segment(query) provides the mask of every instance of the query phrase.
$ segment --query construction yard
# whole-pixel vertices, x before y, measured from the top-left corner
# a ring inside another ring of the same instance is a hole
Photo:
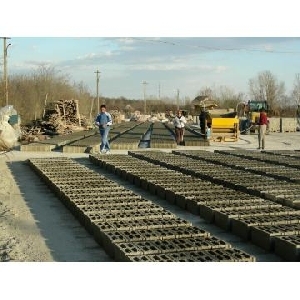
[[[69,148],[74,143],[60,137],[60,147],[52,146],[50,140],[42,145],[32,144],[21,146],[0,156],[0,230],[0,261],[5,262],[149,262],[263,262],[273,263],[300,262],[300,216],[299,212],[300,202],[300,155],[299,132],[267,134],[265,151],[257,151],[257,135],[242,135],[236,142],[204,142],[190,146],[168,146],[172,140],[164,139],[164,146],[145,148],[132,147],[126,150],[124,144],[112,148],[111,155],[98,155],[99,140],[93,144],[95,148],[86,151],[87,143],[81,147]],[[135,145],[131,140],[127,145]],[[103,267],[107,271],[107,263]]]

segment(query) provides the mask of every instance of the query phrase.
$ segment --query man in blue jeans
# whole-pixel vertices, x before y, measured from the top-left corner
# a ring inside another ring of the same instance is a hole
[[[100,108],[101,111],[97,116],[95,120],[95,124],[99,127],[99,130],[101,138],[100,153],[105,154],[103,153],[109,154],[110,152],[110,147],[109,143],[108,138],[109,131],[112,124],[112,118],[110,114],[106,111],[106,105],[102,104]]]

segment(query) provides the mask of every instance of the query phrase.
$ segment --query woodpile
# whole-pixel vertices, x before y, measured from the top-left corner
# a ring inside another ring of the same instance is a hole
[[[44,139],[43,135],[47,135],[68,134],[78,130],[82,130],[88,126],[89,122],[85,117],[80,115],[79,111],[78,100],[72,100],[60,100],[53,102],[48,103],[44,109],[43,116],[41,120],[35,120],[32,125],[22,127],[22,136],[21,140],[31,141],[39,139]]]
[[[119,110],[110,110],[109,113],[111,114],[113,121],[114,125],[115,124],[121,123],[121,116]]]

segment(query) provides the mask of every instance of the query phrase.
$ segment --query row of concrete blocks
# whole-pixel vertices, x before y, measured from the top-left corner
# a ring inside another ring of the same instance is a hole
[[[216,249],[197,251],[191,251],[182,253],[180,252],[176,253],[160,254],[146,255],[132,256],[128,257],[131,262],[161,262],[159,261],[172,262],[176,261],[181,262],[217,262],[221,261],[226,262],[250,262],[254,261],[252,256],[251,258],[243,252],[238,249],[232,248],[227,249]]]
[[[252,159],[247,159],[247,155],[245,158],[240,158],[236,156],[232,155],[225,154],[219,153],[215,153],[215,156],[209,155],[207,158],[205,154],[194,153],[191,151],[182,154],[195,159],[204,159],[208,161],[213,163],[220,164],[231,167],[231,168],[243,170],[248,172],[252,172],[256,174],[267,176],[280,180],[285,180],[293,182],[300,182],[300,170],[293,167],[289,167],[288,163],[284,164],[286,168],[282,168],[282,165],[280,165],[280,157],[277,162],[275,159],[277,158],[273,157],[274,161],[257,161],[253,160],[253,156],[251,157]],[[300,160],[297,160],[297,163],[300,169]]]
[[[94,136],[85,138],[81,140],[76,141],[73,143],[64,146],[63,148],[63,152],[66,153],[95,153],[99,152],[100,148],[101,139],[99,133]],[[111,147],[113,149],[120,149],[118,143],[118,138],[120,137],[131,129],[135,127],[131,125],[128,129],[124,128],[124,129],[120,131],[116,131],[112,130],[111,129],[109,139],[110,137]],[[128,148],[128,143],[126,143],[121,149],[126,149],[127,146]],[[135,149],[137,148],[132,148]]]
[[[97,158],[93,158],[94,162],[96,162],[95,159]],[[136,167],[139,168],[138,164]],[[114,168],[117,169],[117,168],[118,167]],[[142,179],[141,182],[143,182]],[[108,165],[107,163],[106,166]],[[143,188],[143,183],[142,186]],[[145,189],[145,184],[144,187]],[[263,201],[262,199],[261,201]],[[92,159],[92,158],[91,157],[91,159]],[[174,197],[173,196],[173,198],[174,198]]]
[[[199,164],[197,160],[192,160],[194,159],[184,157],[180,159],[181,156],[175,155],[170,160],[168,156],[166,159],[160,155],[164,155],[163,153],[159,153],[159,157],[155,158],[156,153],[152,152],[141,152],[138,154],[133,152],[129,152],[129,154],[139,158],[144,159],[152,163],[163,166],[170,169],[176,170],[188,175],[199,178],[206,181],[210,181],[215,184],[224,186],[233,189],[245,192],[251,191],[251,194],[254,195],[260,196],[260,192],[255,188],[258,178],[262,182],[261,176],[252,174],[239,170],[233,170],[220,165],[216,165],[212,165],[206,162]],[[268,181],[265,183],[270,183],[270,180],[264,179]],[[216,166],[217,170],[213,169]],[[247,182],[248,186],[245,185]]]
[[[250,166],[240,158],[232,159],[232,161],[226,161],[226,156],[232,156],[230,155],[220,155],[219,158],[217,153],[215,159],[208,158],[213,163],[213,159],[216,163],[224,164],[222,165],[235,169],[243,170],[248,173],[252,173],[269,177],[280,181],[281,186],[283,181],[286,189],[286,182],[296,183],[300,183],[300,171],[297,169],[284,167],[277,165],[268,164],[268,168],[261,168],[259,162],[255,162],[257,165],[257,167],[252,167]],[[291,184],[289,188],[293,189],[294,197],[288,197],[289,206],[297,208],[299,207],[299,201],[296,200],[300,195],[300,186]],[[202,157],[197,156],[197,152],[193,153],[193,151],[187,151],[187,153],[183,153],[183,155],[187,155],[189,157],[197,159],[206,159]],[[268,199],[272,199],[278,195],[273,193],[275,192],[277,193],[278,187],[274,190],[269,192]],[[282,193],[281,196],[284,202],[284,196]],[[263,195],[267,197],[265,192]],[[290,193],[286,193],[287,195]],[[293,200],[295,201],[293,204]]]
[[[158,140],[157,139],[153,140],[151,138],[150,143],[150,148],[165,148],[169,149],[176,148],[177,146],[177,145],[174,141],[170,141]]]
[[[211,167],[208,162],[208,166],[209,167],[205,168],[205,164],[200,167],[195,163],[195,167],[196,171],[191,170],[191,165],[189,162],[189,168],[184,167],[183,166],[181,170],[187,174],[192,174],[206,180],[209,180],[215,183],[223,185],[233,189],[239,190],[254,195],[261,196],[265,197],[266,196],[263,192],[266,186],[270,187],[273,183],[275,185],[275,189],[272,189],[276,192],[277,188],[286,188],[288,183],[286,181],[282,181],[282,178],[287,179],[286,177],[282,176],[278,176],[277,180],[274,180],[276,176],[272,178],[266,176],[261,178],[258,173],[254,176],[245,169],[244,171],[224,166],[220,173],[220,165],[218,165],[218,171],[211,171]],[[281,203],[294,208],[299,208],[299,202],[296,197],[288,197],[287,199],[283,198],[285,196],[281,194],[281,197],[278,197],[278,202],[281,201]],[[273,191],[267,199],[273,200],[276,195]],[[299,188],[298,184],[294,183],[290,184],[290,188]],[[167,164],[164,165],[175,168],[171,163]],[[260,182],[261,187],[260,189],[256,181]],[[193,153],[193,151],[185,151],[188,153]],[[184,153],[184,155],[188,155],[193,156],[192,154],[188,154]],[[159,163],[159,159],[157,159],[155,163]],[[154,158],[151,159],[155,162]],[[196,153],[194,155],[196,158]],[[184,165],[184,162],[181,164]]]
[[[155,234],[150,235],[150,240],[145,236],[139,236],[141,240],[133,241],[129,239],[125,242],[118,243],[112,238],[104,238],[105,234],[117,229],[122,230],[147,229],[149,234],[149,229],[160,228],[164,230],[169,227],[183,227],[192,228],[191,224],[160,208],[156,205],[148,204],[148,210],[142,210],[140,215],[138,209],[133,209],[132,214],[126,214],[122,209],[119,214],[116,208],[113,212],[109,210],[106,215],[102,209],[96,206],[94,209],[87,205],[78,207],[68,199],[67,195],[63,196],[60,192],[59,197],[75,215],[87,230],[94,234],[96,240],[103,245],[110,255],[118,261],[131,261],[131,256],[154,254],[159,255],[169,253],[173,255],[178,252],[182,253],[187,252],[204,251],[222,248],[228,249],[232,247],[225,242],[214,237],[209,237],[211,236],[202,230],[199,236],[199,230],[190,230],[190,237],[187,230],[183,230],[181,237],[179,229],[175,230],[176,236],[171,237],[167,240],[163,240],[159,234],[155,240]],[[243,252],[240,256],[240,260],[245,261],[252,261],[255,259]],[[38,169],[33,162],[30,162],[31,168]],[[228,259],[227,251],[222,259]],[[55,186],[55,177],[51,184]],[[43,170],[39,169],[38,173],[42,174]],[[178,254],[183,260],[183,254]],[[60,169],[63,176],[64,171]],[[76,178],[77,174],[75,171],[74,175]],[[85,207],[88,210],[81,209]],[[152,215],[158,212],[156,216]]]
[[[122,124],[117,124],[117,128],[110,130],[109,138],[110,144],[111,149],[134,149],[138,148],[139,140],[135,143],[129,143],[125,137],[126,142],[124,144],[124,136],[136,127],[135,125],[131,125],[128,127],[122,128]],[[96,153],[100,151],[101,138],[98,133],[95,137],[91,137],[83,140],[77,141],[67,146],[63,147],[63,152],[74,153]]]
[[[226,168],[226,167],[222,170],[223,174],[225,169],[227,170],[227,172],[226,176],[228,177],[228,173],[232,173],[231,177],[235,178],[237,178],[241,175],[244,181],[245,176],[248,176],[253,177],[255,183],[256,178],[260,180],[259,181],[263,180],[257,177],[250,175],[252,174],[248,174],[245,172],[241,173],[231,169],[232,168]],[[219,172],[219,169],[217,172],[208,170],[205,171],[203,164],[202,167],[201,165],[203,174],[204,173],[206,172],[206,173],[210,172],[211,174],[215,174]],[[298,185],[292,184],[291,187],[299,187]],[[217,183],[224,184],[221,179],[221,181]],[[189,171],[189,170],[185,170],[187,174]],[[211,175],[211,177],[214,177],[214,175]],[[230,182],[232,182],[232,178],[231,178]],[[278,183],[280,182],[278,181],[274,181]],[[269,181],[268,183],[269,183],[273,181]],[[249,180],[249,177],[246,179]],[[166,164],[167,166],[168,166],[168,164]],[[211,168],[211,166],[208,167]],[[264,178],[262,179],[267,179],[265,178]],[[283,183],[286,184],[286,182]],[[250,186],[249,183],[248,186]],[[170,165],[169,163],[169,167]],[[173,167],[172,165],[171,167]],[[193,172],[192,170],[191,172]],[[199,175],[201,175],[200,173]],[[213,181],[213,178],[212,179]],[[281,182],[280,183],[281,185]]]
[[[205,200],[209,201],[215,199],[217,194],[219,199],[224,203],[224,200],[229,201],[245,199],[246,200],[252,199],[254,198],[241,192],[237,192],[219,185],[193,177],[184,175],[172,170],[170,170],[139,160],[137,161],[145,164],[144,165],[133,168],[129,158],[126,159],[126,163],[121,163],[114,166],[113,157],[105,157],[99,161],[96,157],[91,156],[90,158],[94,163],[99,164],[108,171],[112,172],[133,184],[134,184],[166,200],[183,208],[189,207],[191,212],[199,215],[199,206],[196,201]],[[136,159],[132,157],[133,164],[137,164]],[[170,180],[169,184],[165,183]],[[127,162],[128,167],[125,166]],[[121,155],[119,158],[122,159]]]
[[[268,187],[266,192],[266,187],[261,193],[262,197],[266,198],[296,209],[300,208],[300,203],[299,199],[300,191],[299,178],[300,174],[298,169],[295,168],[300,161],[299,159],[294,159],[293,163],[288,162],[294,158],[285,157],[284,162],[280,163],[280,158],[283,157],[279,154],[275,155],[267,154],[253,154],[253,152],[246,151],[242,150],[237,150],[233,151],[216,151],[222,153],[229,155],[241,157],[241,161],[244,157],[248,158],[261,160],[266,161],[270,164],[275,164],[273,165],[278,166],[278,170],[287,170],[287,175],[276,175],[272,173],[265,174],[279,180],[280,181],[276,181],[276,187],[272,188]],[[281,168],[283,164],[285,167]],[[292,182],[290,184],[286,181]],[[294,165],[294,168],[291,166]],[[290,174],[289,176],[288,171]]]
[[[300,254],[299,250],[300,246],[300,239],[299,241],[300,234],[299,229],[300,219],[298,213],[294,215],[268,216],[262,216],[238,218],[232,218],[231,223],[231,231],[235,234],[246,240],[250,240],[255,244],[267,251],[273,252],[287,261],[300,261]],[[277,227],[283,225],[287,226],[284,229],[278,230]],[[268,231],[262,226],[268,227]]]
[[[65,135],[58,135],[48,140],[41,141],[32,143],[25,145],[25,144],[20,146],[20,150],[23,151],[44,152],[49,152],[64,146],[71,143],[96,134],[95,133],[94,129],[89,131],[75,132],[71,134]]]
[[[269,131],[272,132],[296,132],[297,128],[297,118],[281,118],[271,117],[273,118],[269,118]]]
[[[285,242],[281,242],[281,237],[277,237],[277,245],[280,244],[280,246],[275,247],[275,252],[283,257],[287,260],[297,261],[299,260],[299,256],[298,249],[299,245],[292,244],[286,241]],[[222,218],[217,217],[217,225],[230,229],[230,224],[229,220],[231,221],[233,218],[232,219],[228,219],[228,217],[226,213],[222,213],[224,214],[217,214],[218,216],[222,216]],[[290,216],[294,213],[296,219],[298,223],[299,219],[299,211],[295,210],[291,210],[291,211],[285,209],[280,213],[284,214],[283,219],[286,218],[285,222],[288,222]],[[284,246],[282,245],[286,245],[286,246],[289,250],[286,251],[282,250]],[[274,208],[269,212],[272,214],[274,210]],[[277,222],[282,222],[281,217]],[[258,240],[254,239],[255,243]],[[276,220],[272,220],[274,221],[276,225]],[[201,214],[201,208],[200,210],[200,216]],[[239,232],[238,229],[237,232]],[[281,233],[284,234],[284,232]],[[298,236],[294,237],[295,238]],[[293,250],[290,249],[292,248]],[[288,253],[290,254],[285,254]]]
[[[274,165],[283,165],[287,167],[299,168],[300,166],[300,160],[299,158],[295,156],[295,157],[278,154],[272,154],[268,151],[252,152],[254,151],[246,150],[216,150],[213,152],[228,155],[235,156],[252,160],[256,161],[260,161],[273,164]]]
[[[201,216],[210,222],[215,222],[219,226],[227,230],[231,230],[231,224],[232,220],[236,217],[242,219],[248,215],[254,215],[273,216],[271,215],[279,216],[278,223],[282,222],[281,213],[287,220],[291,216],[294,211],[298,216],[298,213],[293,210],[271,202],[266,200],[260,199],[263,204],[254,206],[254,210],[252,205],[247,209],[246,213],[242,214],[241,211],[236,211],[234,215],[230,215],[230,209],[222,211],[212,209],[206,205],[202,205],[199,209],[200,216]],[[279,251],[277,246],[276,252],[286,259],[296,261],[294,260],[298,260],[297,255],[291,255],[287,256]],[[174,202],[181,207],[187,204],[182,205],[184,197],[181,197],[182,202],[174,200]],[[248,239],[249,231],[248,234],[243,236],[243,233],[241,236]],[[240,235],[239,230],[235,230],[236,234]],[[177,199],[174,196],[169,199]],[[273,222],[276,223],[276,219],[273,218]],[[234,209],[237,206],[233,206]],[[256,242],[255,238],[253,242]],[[250,230],[248,227],[248,231]],[[296,247],[294,250],[298,248]],[[294,253],[298,251],[294,251]]]
[[[284,149],[276,150],[272,149],[274,150],[262,150],[261,153],[265,154],[274,155],[282,157],[290,157],[300,159],[300,151],[295,149],[296,150],[290,150]]]
[[[239,168],[243,170],[247,168],[257,169],[257,171],[262,170],[266,170],[270,169],[270,171],[277,168],[278,171],[281,170],[282,165],[280,166],[281,157],[277,157],[277,160],[274,156],[269,157],[269,161],[266,157],[265,160],[263,154],[256,154],[252,151],[247,154],[237,150],[237,154],[233,154],[234,152],[227,153],[222,151],[216,151],[212,153],[206,154],[205,151],[188,150],[186,151],[172,151],[172,153],[180,155],[184,155],[191,158],[202,161],[205,160],[211,163],[224,165],[225,166],[231,166],[235,168]],[[287,163],[284,165],[289,168],[290,160],[283,158]],[[300,160],[296,160],[297,164],[300,165]],[[298,171],[295,168],[294,171]],[[267,154],[265,157],[269,156]]]

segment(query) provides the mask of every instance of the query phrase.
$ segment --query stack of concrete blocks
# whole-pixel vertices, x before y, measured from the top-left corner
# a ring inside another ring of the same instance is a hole
[[[281,120],[280,118],[272,117],[270,118],[269,119],[269,131],[272,132],[280,132],[280,128]]]
[[[297,126],[297,118],[281,118],[280,127],[280,132],[296,132]]]

